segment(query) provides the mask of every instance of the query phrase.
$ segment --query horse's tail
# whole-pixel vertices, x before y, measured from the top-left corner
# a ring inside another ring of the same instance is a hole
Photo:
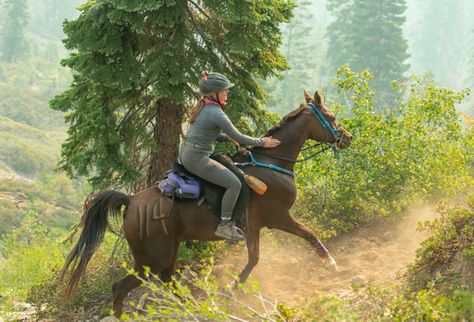
[[[111,190],[107,190],[99,193],[86,203],[85,207],[85,211],[81,219],[82,232],[77,243],[67,258],[64,266],[61,272],[61,281],[70,266],[71,266],[72,275],[69,281],[65,293],[66,300],[70,298],[82,276],[84,275],[88,263],[102,241],[108,224],[108,213],[111,212],[114,216],[118,216],[123,205],[127,206],[129,201],[129,196],[120,192]]]

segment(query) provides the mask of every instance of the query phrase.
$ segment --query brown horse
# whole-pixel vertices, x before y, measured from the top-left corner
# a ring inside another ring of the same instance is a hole
[[[172,208],[167,204],[157,188],[153,187],[131,196],[112,190],[99,192],[88,204],[81,220],[83,229],[76,245],[69,255],[63,269],[63,275],[72,263],[72,275],[66,290],[66,298],[71,295],[85,271],[89,261],[102,240],[108,223],[108,212],[118,215],[122,206],[126,206],[124,213],[123,230],[135,261],[135,268],[139,274],[143,273],[143,267],[147,266],[164,281],[169,281],[175,272],[178,247],[181,241],[196,240],[211,241],[219,239],[213,234],[220,220],[205,206],[198,206],[195,200],[175,202]],[[324,259],[332,258],[313,232],[292,218],[289,211],[296,199],[296,188],[293,177],[271,169],[251,166],[243,168],[245,172],[263,180],[268,186],[268,191],[263,195],[252,194],[247,215],[246,239],[249,259],[247,265],[240,274],[240,282],[244,282],[259,260],[259,239],[260,229],[264,227],[279,229],[303,238],[311,243],[319,256]],[[327,123],[318,118],[317,111],[312,111],[309,105],[303,105],[283,118],[281,122],[270,129],[266,134],[280,140],[281,144],[273,149],[254,148],[253,152],[257,161],[275,165],[292,171],[297,157],[306,139],[333,144],[340,148],[346,148],[350,145],[352,138],[349,132],[340,127],[333,114],[324,104],[320,95],[316,92],[314,98],[305,93],[306,101],[322,114]],[[130,291],[140,285],[140,281],[132,274],[113,284],[113,307],[116,316],[120,316],[124,299]],[[331,129],[325,128],[323,124],[330,125]],[[234,160],[241,161],[237,155]]]

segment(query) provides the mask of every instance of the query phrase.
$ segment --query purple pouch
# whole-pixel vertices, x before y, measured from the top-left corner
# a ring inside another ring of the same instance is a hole
[[[191,199],[195,199],[199,198],[200,194],[200,185],[198,181],[193,180],[185,179],[179,176],[176,172],[170,170],[166,172],[167,178],[159,182],[158,187],[162,193],[168,196],[172,196],[174,194],[181,198]]]

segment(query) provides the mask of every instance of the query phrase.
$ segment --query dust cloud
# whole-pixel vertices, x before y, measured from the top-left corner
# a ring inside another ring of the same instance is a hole
[[[370,283],[380,285],[387,284],[394,281],[408,264],[414,260],[416,251],[422,241],[430,235],[426,232],[417,231],[418,223],[433,219],[438,215],[434,206],[418,205],[410,208],[403,217],[362,227],[351,233],[337,237],[325,243],[340,268],[339,272],[330,271],[324,267],[316,254],[304,240],[279,231],[264,231],[260,239],[260,260],[250,276],[250,280],[257,280],[260,284],[262,294],[267,298],[290,305],[295,305],[302,302],[307,298],[320,294],[331,294],[344,298],[351,297],[354,293],[354,289],[363,287]],[[240,246],[233,251],[217,265],[222,269],[242,270],[247,261],[247,255],[245,246]]]

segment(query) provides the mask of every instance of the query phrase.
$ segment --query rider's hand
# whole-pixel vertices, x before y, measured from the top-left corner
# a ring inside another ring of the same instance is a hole
[[[262,139],[263,143],[263,147],[266,148],[273,148],[277,146],[281,143],[278,139],[274,139],[274,138],[270,136],[271,137],[263,137]]]

